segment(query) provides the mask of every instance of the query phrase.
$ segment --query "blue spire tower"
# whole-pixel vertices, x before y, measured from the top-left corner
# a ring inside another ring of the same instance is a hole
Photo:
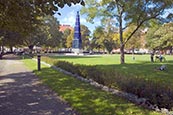
[[[72,45],[72,50],[73,48],[74,53],[79,54],[82,47],[81,31],[80,30],[80,18],[79,11],[77,11],[76,19],[74,31],[74,37]]]

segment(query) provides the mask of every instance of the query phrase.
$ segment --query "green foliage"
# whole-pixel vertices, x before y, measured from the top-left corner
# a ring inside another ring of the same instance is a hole
[[[114,42],[114,40],[110,39],[112,40],[106,40],[108,39],[104,40],[104,45],[108,52],[110,54],[114,47],[115,49],[116,46]]]
[[[92,0],[87,0],[86,5],[82,10],[81,13],[87,15],[87,19],[91,22],[92,22],[96,21],[93,19],[97,18],[101,18],[102,21],[109,19],[111,19],[116,20],[114,24],[115,26],[117,22],[117,24],[119,29],[119,35],[121,56],[120,60],[123,65],[124,61],[124,47],[127,43],[132,37],[139,28],[143,25],[147,24],[148,21],[152,19],[162,18],[161,15],[163,15],[165,10],[168,9],[172,8],[173,4],[173,1],[167,0],[166,1],[160,0],[151,0],[153,1],[145,0],[141,1],[137,0],[128,0],[130,1],[122,0],[114,0],[116,1],[108,0],[100,0],[96,1]],[[136,26],[126,38],[123,38],[123,33],[125,28],[131,25],[132,24],[133,24]],[[171,12],[168,14],[172,14]]]
[[[35,31],[34,31],[25,37],[25,39],[22,39],[20,40],[24,42],[22,42],[24,46],[28,46],[28,47],[32,46],[32,47],[36,46],[39,47],[37,46],[48,47],[53,48],[60,47],[60,41],[62,38],[61,39],[62,34],[59,30],[59,27],[60,25],[56,18],[53,18],[55,17],[48,15],[50,16],[45,16],[42,20],[42,25],[39,26],[35,28],[34,27]]]
[[[93,49],[95,48],[100,50],[100,49],[104,50],[105,48],[108,52],[109,54],[112,50],[112,49],[116,47],[116,44],[114,40],[113,41],[114,30],[111,26],[107,25],[109,27],[105,27],[105,28],[102,26],[97,27],[94,31],[93,35],[93,39],[91,41],[91,48]]]
[[[0,42],[0,46],[5,46],[10,48],[11,47],[16,46],[16,47],[22,44],[22,40],[21,42],[22,37],[21,34],[17,33],[18,32],[8,31],[1,31],[0,34],[3,34],[3,36],[1,36]]]
[[[60,43],[61,43],[61,47],[64,48],[66,48],[66,43],[67,39],[71,32],[71,30],[67,28],[63,33],[63,36]]]
[[[163,26],[151,27],[148,31],[148,32],[146,36],[147,44],[149,48],[157,50],[155,49],[167,49],[172,47],[173,46],[172,42],[173,44],[173,33],[172,35],[173,27],[173,23],[168,23],[166,24],[161,25]]]
[[[59,21],[57,21],[57,19],[55,17],[51,16],[46,16],[44,20],[46,27],[47,25],[48,31],[48,35],[46,35],[50,37],[47,37],[46,41],[44,41],[44,45],[48,47],[54,48],[56,47],[60,47],[60,43],[62,38],[62,34],[63,36],[62,32],[59,31],[59,27],[60,27]]]
[[[67,48],[71,48],[72,47],[72,43],[74,35],[74,30],[73,30],[69,33],[71,34],[67,37],[66,42],[66,46]]]
[[[40,24],[40,20],[39,19],[40,17],[44,17],[46,15],[52,15],[56,13],[59,9],[59,8],[63,8],[66,4],[69,6],[71,6],[71,4],[75,4],[79,3],[83,5],[84,5],[84,1],[82,0],[68,0],[64,1],[54,0],[38,0],[34,1],[32,0],[28,1],[20,0],[11,0],[5,1],[7,0],[1,0],[0,3],[0,16],[1,14],[0,21],[0,28],[3,30],[9,30],[22,33],[29,33],[31,32],[33,27],[34,27],[38,24]]]
[[[84,5],[84,1],[82,0],[64,0],[66,1],[58,0],[11,0],[5,1],[7,0],[1,0],[0,3],[0,37],[4,36],[4,40],[0,40],[1,43],[2,41],[4,46],[5,45],[9,46],[13,45],[21,45],[21,41],[24,41],[28,46],[32,47],[36,44],[31,42],[34,39],[38,39],[38,36],[41,36],[43,38],[45,37],[48,31],[46,30],[50,29],[49,33],[47,34],[50,34],[51,40],[49,39],[46,43],[51,47],[55,47],[58,42],[59,44],[59,39],[57,38],[57,34],[60,35],[58,32],[56,33],[57,28],[52,27],[48,28],[47,27],[43,27],[43,17],[49,15],[53,16],[56,13],[61,14],[59,13],[58,12],[59,8],[63,8],[65,4],[66,5],[71,6],[72,4],[76,4],[78,3],[82,5]],[[40,40],[39,38],[39,42],[45,41],[47,40]],[[11,33],[13,33],[13,39],[11,37]],[[25,41],[25,39],[32,39],[31,41],[27,40]],[[7,38],[6,36],[9,35],[10,33],[10,37]],[[9,41],[9,43],[4,42],[5,41]],[[41,27],[45,29],[41,30]],[[57,25],[53,25],[51,26],[55,26]],[[16,38],[16,34],[18,34],[17,36]],[[12,40],[14,39],[14,43]],[[54,41],[56,42],[51,42]]]
[[[82,48],[85,50],[89,48],[89,41],[90,33],[91,33],[87,26],[83,25],[79,25],[81,26],[81,34],[82,44]]]
[[[144,33],[142,29],[138,29],[135,33],[127,43],[125,47],[126,49],[130,49],[134,50],[134,48],[141,48],[145,47],[143,46],[144,42],[141,40],[145,38],[143,38],[144,34],[143,36]],[[125,38],[130,35],[128,34],[131,34],[132,30],[136,27],[132,25],[133,26],[129,26],[124,32],[124,38]]]
[[[92,49],[96,48],[97,49],[102,48],[105,46],[103,44],[104,38],[103,34],[104,36],[104,28],[100,26],[96,28],[93,33],[93,38],[91,42],[91,45]]]

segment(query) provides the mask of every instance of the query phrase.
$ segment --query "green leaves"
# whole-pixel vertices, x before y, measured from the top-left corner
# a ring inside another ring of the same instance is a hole
[[[149,47],[153,49],[162,49],[169,48],[173,46],[173,23],[166,23],[168,24],[163,24],[162,26],[155,28],[157,27],[153,28],[150,28],[146,36],[147,43],[148,47]]]
[[[53,26],[44,24],[43,17],[57,13],[60,15],[59,11],[58,13],[59,8],[63,8],[66,5],[71,6],[72,4],[76,4],[78,3],[82,5],[84,5],[84,1],[82,0],[7,0],[9,1],[4,0],[0,0],[0,38],[3,36],[3,39],[0,39],[0,44],[3,40],[4,45],[9,45],[8,42],[11,44],[14,43],[13,45],[18,45],[19,41],[25,42],[25,45],[34,45],[39,41],[40,44],[46,41],[48,41],[44,44],[51,47],[55,47],[59,44],[59,40],[60,41],[58,36],[61,36],[57,29],[58,25],[56,24],[56,20],[49,20],[52,22],[49,22],[55,25]],[[20,34],[20,37],[16,37],[13,43],[12,39],[11,41],[13,35],[10,34]],[[11,36],[6,36],[9,35]]]
[[[118,23],[119,33],[120,47],[122,56],[121,59],[121,63],[124,63],[124,46],[133,36],[137,31],[141,27],[146,24],[147,24],[148,21],[152,19],[156,19],[163,18],[164,11],[168,9],[173,8],[173,1],[171,0],[126,0],[113,0],[115,1],[109,0],[95,0],[97,1],[91,0],[87,0],[85,7],[85,8],[82,9],[82,14],[88,15],[87,16],[88,21],[93,22],[94,19],[97,18],[103,21],[109,19],[109,18],[114,19],[115,19],[116,22],[112,25],[116,25],[117,22]],[[123,37],[124,29],[128,27],[132,24],[136,26],[127,37],[125,41]],[[168,12],[166,13],[170,14],[172,13]],[[172,17],[171,14],[170,17]]]
[[[34,26],[40,24],[40,20],[38,20],[39,17],[43,17],[47,15],[54,15],[57,11],[59,15],[60,13],[58,12],[59,8],[63,8],[66,4],[70,6],[73,4],[77,4],[78,3],[84,5],[84,1],[82,0],[26,0],[11,0],[5,1],[7,0],[1,0],[0,3],[0,26],[1,30],[9,30],[17,32],[24,34],[24,35],[29,33],[32,32]],[[2,36],[1,34],[0,36]]]

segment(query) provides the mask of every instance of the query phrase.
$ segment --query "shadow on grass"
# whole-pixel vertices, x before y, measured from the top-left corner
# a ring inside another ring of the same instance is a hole
[[[89,85],[89,84],[80,81],[75,79],[75,78],[65,75],[50,68],[44,68],[40,71],[35,71],[35,72],[43,81],[45,83],[55,91],[67,101],[68,101],[70,105],[76,109],[81,115],[116,115],[114,114],[123,115],[130,115],[134,114],[139,115],[151,115],[158,114],[136,106],[135,105],[124,100],[119,97],[114,96],[108,93]]]

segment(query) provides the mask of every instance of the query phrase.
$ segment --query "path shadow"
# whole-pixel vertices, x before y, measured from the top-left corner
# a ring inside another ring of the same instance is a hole
[[[3,115],[75,115],[73,110],[66,105],[60,98],[57,98],[57,95],[46,86],[44,86],[34,74],[30,72],[22,72],[24,73],[11,74],[4,76],[0,76],[0,114]]]

